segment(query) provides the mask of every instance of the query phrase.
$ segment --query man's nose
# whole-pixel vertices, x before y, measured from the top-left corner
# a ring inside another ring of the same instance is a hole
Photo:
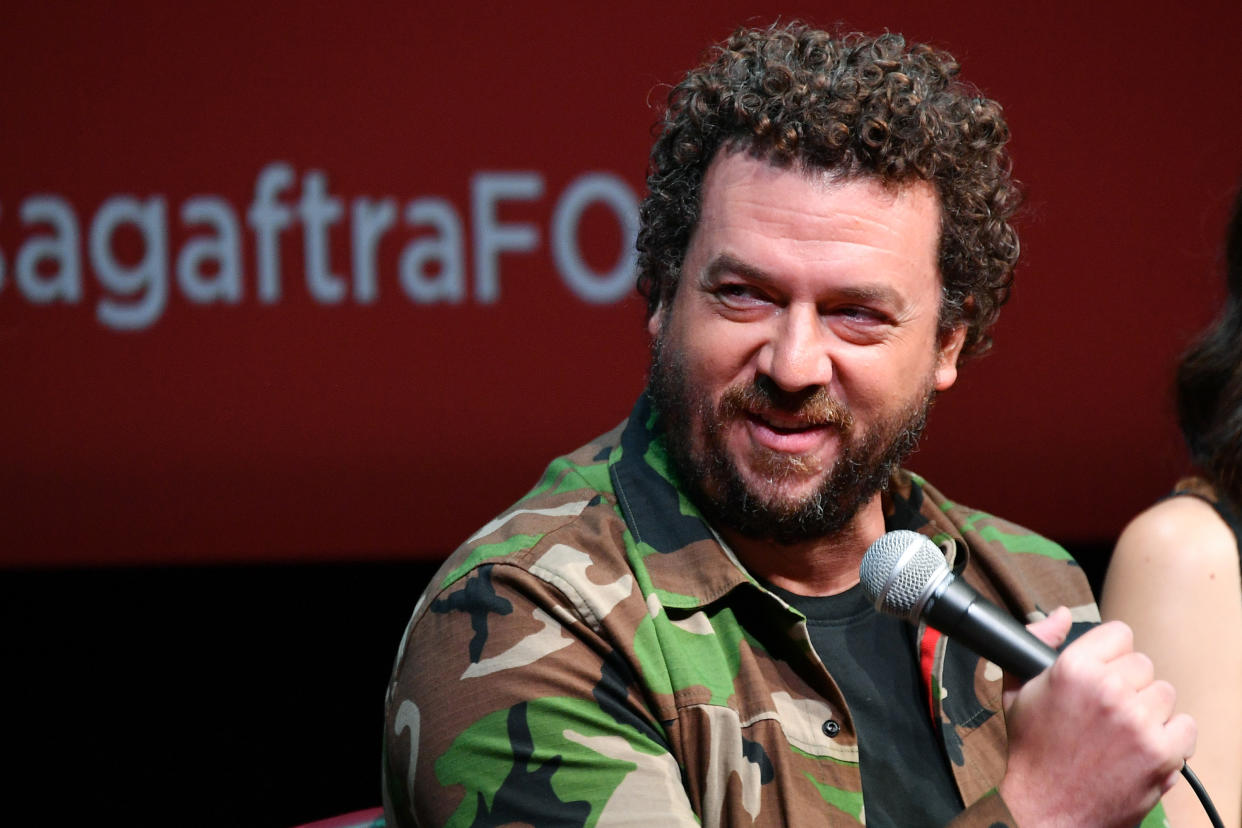
[[[794,392],[815,386],[827,386],[832,378],[833,368],[827,345],[828,332],[824,328],[815,308],[793,305],[783,314],[773,329],[771,337],[761,350],[758,369],[782,390]]]

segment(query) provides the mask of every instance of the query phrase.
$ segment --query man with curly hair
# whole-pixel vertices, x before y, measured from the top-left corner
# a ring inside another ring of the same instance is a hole
[[[532,492],[469,539],[444,565],[415,609],[388,688],[384,798],[389,824],[930,825],[1135,825],[1156,805],[1194,745],[1194,724],[1172,713],[1172,690],[1132,648],[1124,625],[1102,625],[1084,577],[1062,548],[1004,520],[961,506],[899,465],[916,444],[934,396],[954,384],[960,359],[985,349],[1019,253],[1011,219],[1019,200],[1004,148],[1009,135],[999,107],[961,83],[951,56],[893,35],[836,37],[798,23],[738,31],[673,89],[652,158],[639,238],[639,289],[647,299],[653,358],[649,385],[625,423],[552,464]],[[1025,620],[1051,645],[1074,639],[1052,668],[1022,686],[954,641],[875,612],[859,588],[859,563],[871,542],[893,529],[913,529],[937,542],[957,576]]]

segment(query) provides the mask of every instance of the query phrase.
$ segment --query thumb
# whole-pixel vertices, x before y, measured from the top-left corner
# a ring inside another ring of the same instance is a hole
[[[1072,616],[1068,608],[1061,606],[1042,619],[1026,625],[1029,632],[1054,649],[1060,646],[1066,639],[1072,624]],[[1004,703],[1006,707],[1011,703],[1012,698],[1023,684],[1023,680],[1007,674],[1004,677]]]
[[[1055,649],[1064,642],[1072,625],[1072,617],[1068,608],[1061,606],[1042,619],[1027,625],[1027,629],[1034,635],[1042,641]]]

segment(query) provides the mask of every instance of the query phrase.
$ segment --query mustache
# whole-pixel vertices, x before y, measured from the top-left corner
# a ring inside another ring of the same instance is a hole
[[[778,412],[784,415],[791,416],[808,425],[828,425],[837,427],[847,433],[854,427],[853,415],[843,403],[834,397],[822,386],[795,392],[786,392],[764,377],[759,377],[755,382],[731,387],[723,393],[719,406],[719,413],[722,418],[729,418],[744,414],[762,415],[766,412]]]

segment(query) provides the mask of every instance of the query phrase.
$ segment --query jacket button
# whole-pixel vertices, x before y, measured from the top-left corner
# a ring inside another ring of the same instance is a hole
[[[837,721],[830,719],[824,722],[822,726],[823,733],[830,738],[835,738],[840,731],[840,726]]]

